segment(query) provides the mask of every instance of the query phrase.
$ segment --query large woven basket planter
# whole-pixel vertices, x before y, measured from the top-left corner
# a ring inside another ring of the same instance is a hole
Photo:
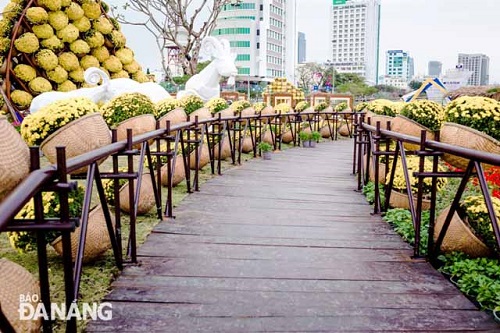
[[[212,117],[212,115],[209,109],[205,107],[203,107],[189,114],[189,117],[190,121],[194,122],[196,118],[197,115],[198,117],[198,121],[200,121],[213,118]]]
[[[151,177],[149,173],[141,174],[142,179],[141,186],[137,208],[137,215],[143,215],[148,213],[155,205],[155,197]],[[129,203],[129,182],[128,184],[123,185],[119,192],[120,198],[120,209],[128,214],[131,211]],[[134,191],[137,187],[137,180],[134,180]]]
[[[380,122],[380,128],[383,129],[387,130],[388,129],[387,124],[387,122],[389,122],[391,126],[391,130],[392,128],[392,122],[394,119],[394,117],[387,116],[383,115],[379,115],[372,112],[367,112],[364,120],[367,124],[368,122],[368,118],[370,118],[371,127],[372,126],[376,127],[377,122]]]
[[[28,175],[30,167],[30,155],[28,147],[19,134],[7,120],[6,116],[0,116],[0,185],[0,201]]]
[[[285,133],[284,132],[281,139],[283,143],[289,144],[290,143],[293,141],[293,135],[292,130],[288,129]]]
[[[322,126],[320,130],[320,133],[323,138],[330,138],[334,130],[334,123],[332,122],[329,123],[331,124],[327,124],[325,121],[324,123],[326,124]]]
[[[349,125],[345,123],[339,127],[338,132],[341,136],[348,137],[348,136],[353,134],[353,129],[352,124],[349,129]],[[348,130],[350,129],[351,131]]]
[[[242,146],[241,151],[244,153],[249,153],[253,151],[253,145],[252,138],[249,136],[247,136],[243,138],[242,142]],[[236,143],[238,150],[239,148],[239,142]]]
[[[176,108],[163,116],[159,119],[160,127],[164,128],[166,125],[166,121],[170,121],[171,126],[182,123],[187,121],[187,115],[183,108]]]
[[[51,163],[56,163],[57,159],[56,147],[61,146],[66,146],[66,158],[68,159],[96,149],[111,143],[111,135],[108,127],[101,114],[94,113],[80,118],[69,123],[56,131],[46,138],[41,144],[40,148],[44,154]],[[83,167],[73,172],[73,174],[80,174],[87,171],[87,167]],[[99,163],[104,162],[103,158]]]
[[[276,114],[276,112],[272,106],[266,106],[265,108],[261,110],[260,114],[262,115],[260,116],[272,115]],[[273,121],[275,119],[271,118],[262,118],[262,123],[264,123],[264,124],[269,122],[269,120]]]
[[[379,170],[378,175],[379,183],[385,183],[386,179],[386,174],[385,172],[386,168],[386,164],[384,163],[380,163],[379,161]],[[369,180],[373,182],[375,181],[375,172],[374,163],[373,163],[370,158]],[[366,153],[363,157],[363,169],[366,165]],[[401,193],[394,191],[395,192],[399,194]],[[392,193],[391,196],[392,198]]]
[[[20,300],[21,296],[30,296],[32,300],[35,294],[35,299],[40,299],[40,291],[39,285],[34,276],[23,267],[4,258],[0,258],[0,300],[1,310],[16,332],[27,332],[31,333],[40,332],[41,324],[41,320],[21,320],[19,310],[23,308],[20,307]],[[30,303],[36,309],[38,302],[31,301],[25,303]]]
[[[185,176],[184,161],[183,163],[182,155],[179,155],[176,157],[174,173],[172,179],[172,186],[174,187],[181,183],[186,177]],[[168,165],[163,165],[161,169],[161,173],[162,185],[167,187],[168,183],[168,177],[167,179],[168,173]]]
[[[89,262],[93,261],[99,257],[109,249],[111,248],[111,243],[102,206],[100,204],[90,211],[88,219],[87,235],[86,236],[83,262]],[[71,235],[71,249],[73,262],[75,260],[79,243],[79,240],[81,232],[81,228],[79,226]],[[54,249],[59,255],[63,255],[63,250],[62,237],[57,237],[51,244]],[[114,226],[114,215],[110,212],[111,216],[111,220]]]
[[[235,111],[230,108],[226,108],[226,109],[220,111],[214,114],[213,118],[218,118],[220,113],[222,119],[223,118],[234,117],[235,113],[233,112]]]
[[[269,145],[274,145],[274,141],[275,137],[270,130],[267,130],[262,136],[261,141],[264,142],[271,144]]]
[[[410,208],[407,194],[392,190],[391,193],[390,197],[389,204],[392,208],[401,208],[408,209]],[[429,210],[430,208],[431,202],[427,199],[423,199],[422,202],[422,210]],[[417,199],[414,195],[413,198],[413,202],[416,208],[417,203]]]
[[[254,116],[256,113],[254,108],[253,107],[249,107],[244,109],[241,111],[241,116],[243,117]]]
[[[152,114],[146,114],[133,117],[128,119],[124,121],[119,123],[116,127],[117,133],[117,141],[127,140],[127,129],[132,129],[133,136],[138,136],[138,135],[152,131],[156,129],[156,120]],[[132,148],[139,149],[141,145],[136,143]]]
[[[325,119],[328,117],[331,117],[332,111],[333,113],[333,108],[330,106],[327,107],[327,108],[319,112],[320,118]],[[329,113],[328,115],[325,113]]]
[[[407,135],[414,136],[420,139],[421,135],[421,131],[424,130],[427,132],[426,136],[428,140],[434,140],[434,132],[422,125],[404,116],[398,115],[392,120],[391,127],[392,131]],[[405,149],[410,150],[420,150],[420,145],[413,144],[405,142],[404,145]]]
[[[200,170],[205,166],[210,163],[210,154],[208,146],[208,144],[204,143],[201,149],[201,151],[199,157],[200,159],[199,164],[199,168]],[[194,150],[190,155],[190,169],[195,171],[196,167],[196,155]]]
[[[225,159],[231,157],[232,153],[231,150],[229,137],[226,135],[223,140],[221,150],[220,159]],[[219,143],[214,146],[214,157],[215,159],[219,159]]]
[[[491,253],[490,249],[478,238],[474,234],[466,224],[459,216],[456,211],[453,216],[440,249],[444,252],[462,251],[471,257],[484,257],[490,255]],[[447,207],[441,212],[437,218],[434,233],[434,240],[436,241],[443,226],[450,207]]]
[[[500,154],[500,142],[489,135],[466,126],[447,122],[442,125],[440,133],[440,140],[445,143],[476,150],[497,154]],[[450,164],[457,168],[466,169],[469,162],[469,160],[449,154],[444,154],[443,159]],[[487,168],[491,167],[491,165],[483,165],[483,167]]]

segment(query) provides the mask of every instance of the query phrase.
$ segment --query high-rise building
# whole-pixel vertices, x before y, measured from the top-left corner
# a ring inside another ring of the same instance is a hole
[[[378,80],[379,41],[380,19],[380,6],[381,0],[332,0],[333,7],[332,18],[332,28],[331,32],[332,40],[332,48],[333,64],[336,70],[341,73],[355,73],[364,77],[369,84],[377,84]]]
[[[458,63],[463,66],[464,69],[472,71],[472,74],[468,81],[468,85],[478,86],[481,85],[489,85],[489,57],[483,54],[464,54],[460,53],[458,56]]]
[[[298,63],[305,63],[306,61],[306,41],[305,34],[302,32],[298,32]]]
[[[438,77],[441,75],[442,71],[442,63],[438,61],[429,61],[428,64],[428,75],[432,77]]]
[[[284,77],[293,82],[295,74],[295,66],[297,62],[297,44],[295,14],[295,2],[291,0],[244,0],[224,5],[217,19],[215,28],[212,33],[213,36],[229,40],[232,51],[237,53],[236,64],[239,74],[238,80],[245,81],[265,77],[271,79],[277,77]]]
[[[410,57],[408,52],[401,50],[388,50],[386,53],[386,76],[393,77],[398,77],[403,79],[404,81],[409,82],[414,75],[414,65],[413,58]]]

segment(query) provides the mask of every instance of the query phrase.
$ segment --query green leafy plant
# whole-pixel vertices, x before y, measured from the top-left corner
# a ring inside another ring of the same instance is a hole
[[[325,110],[328,106],[329,105],[325,102],[321,102],[317,104],[314,107],[314,111],[319,112]]]
[[[299,136],[300,140],[304,142],[305,141],[310,141],[312,137],[311,138],[311,133],[303,131],[302,130],[299,134]]]
[[[260,142],[258,145],[259,150],[261,150],[263,152],[270,152],[272,150],[272,146],[269,143],[265,142]]]
[[[375,183],[370,181],[364,186],[363,187],[362,191],[365,196],[367,201],[372,205],[375,201]],[[383,188],[384,187],[380,187],[379,196],[380,194],[381,202],[385,202],[385,194]]]
[[[311,140],[316,141],[320,140],[321,138],[321,136],[320,132],[316,131],[313,131],[311,134]]]
[[[394,229],[404,240],[413,245],[415,242],[415,231],[413,225],[411,214],[410,210],[404,209],[399,208],[397,209],[391,209],[386,212],[383,218],[385,221],[392,225]],[[422,213],[421,226],[421,230],[420,251],[423,255],[427,254],[428,234],[428,231],[430,215],[429,211],[423,211]]]
[[[346,102],[342,102],[338,104],[335,107],[335,111],[337,112],[341,112],[348,109],[348,104]]]
[[[500,126],[497,125],[500,120],[500,102],[490,98],[477,96],[473,97],[466,96],[455,99],[447,105],[445,113],[445,121],[455,123],[472,128],[478,131],[480,131],[500,141]]]
[[[439,129],[444,118],[444,109],[442,106],[435,102],[427,100],[417,100],[406,104],[402,109],[400,114],[408,118],[433,131],[439,130]]]
[[[300,101],[302,102],[298,102],[295,107],[295,112],[301,112],[305,110],[310,107],[310,105],[309,103],[305,101]]]
[[[205,105],[204,104],[203,100],[199,97],[194,95],[183,96],[179,101],[180,105],[185,111],[188,115],[201,108]]]

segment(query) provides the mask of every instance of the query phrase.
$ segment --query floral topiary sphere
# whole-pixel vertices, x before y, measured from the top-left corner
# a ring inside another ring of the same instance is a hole
[[[136,73],[141,70],[141,66],[135,60],[129,64],[123,66],[123,69],[127,71],[128,73],[132,74]]]
[[[69,19],[73,21],[75,21],[80,19],[85,16],[83,15],[85,14],[83,9],[81,7],[77,2],[71,2],[71,4],[66,8],[65,12]]]
[[[91,23],[89,19],[86,17],[84,16],[79,19],[72,22],[75,27],[81,32],[86,32],[91,29]]]
[[[66,27],[69,23],[68,17],[64,12],[60,11],[52,11],[54,12],[49,12],[49,22],[52,27],[57,31],[62,29]]]
[[[17,77],[18,78],[25,82],[29,82],[36,78],[37,74],[35,69],[31,66],[23,64],[19,64],[14,68],[14,72]]]
[[[51,11],[58,11],[61,9],[62,5],[61,0],[38,0],[38,3],[39,5],[44,7]]]
[[[102,63],[110,57],[110,55],[109,50],[104,46],[103,46],[96,48],[92,49],[91,53],[92,55],[93,56],[98,59],[100,63]]]
[[[86,17],[90,19],[98,19],[101,15],[101,9],[100,5],[96,2],[92,1],[87,1],[83,3],[82,8],[84,11]]]
[[[100,65],[98,59],[90,55],[85,55],[80,61],[81,67],[85,70],[91,67],[99,67]]]
[[[123,65],[126,65],[132,63],[134,60],[134,54],[132,50],[128,48],[123,48],[119,49],[115,52],[115,56],[120,60]]]
[[[113,31],[114,27],[112,23],[105,17],[101,15],[98,19],[93,22],[93,28],[98,31],[105,35],[109,34]]]
[[[11,98],[13,103],[17,106],[24,109],[25,108],[29,107],[32,101],[33,97],[31,94],[25,91],[19,89],[15,89],[11,94]]]
[[[40,46],[39,41],[35,34],[30,32],[28,32],[23,34],[13,42],[17,50],[21,52],[30,54],[35,52],[38,51],[38,50]]]
[[[22,12],[24,8],[19,4],[15,2],[9,2],[4,8],[2,14],[4,19],[11,21],[15,20],[21,13]]]
[[[102,106],[100,111],[109,126],[113,126],[127,119],[144,114],[154,114],[155,110],[155,105],[147,96],[139,93],[128,93],[117,96]]]
[[[120,61],[118,57],[112,55],[103,63],[104,67],[111,72],[120,72],[123,68],[122,62]]]
[[[31,7],[27,9],[26,13],[26,17],[29,22],[33,24],[43,24],[47,22],[49,18],[49,16],[47,12],[44,8],[40,7]]]
[[[126,38],[122,32],[117,30],[113,30],[109,36],[111,42],[115,48],[121,48],[125,46],[126,44]]]
[[[90,48],[88,44],[84,41],[80,39],[78,39],[70,44],[70,50],[76,54],[87,54],[90,52]]]
[[[72,71],[78,69],[80,66],[79,61],[77,57],[74,53],[69,52],[65,52],[61,54],[60,54],[58,58],[59,65],[67,71]]]
[[[58,84],[60,84],[64,82],[68,79],[68,73],[65,69],[58,65],[53,70],[49,71],[47,71],[47,75],[48,79]]]
[[[122,70],[118,72],[116,72],[111,74],[111,79],[122,78],[130,78],[129,72]]]
[[[9,38],[5,37],[1,37],[0,40],[0,54],[6,54],[8,51],[10,47],[11,41]]]
[[[53,35],[54,37],[54,31],[52,27],[48,24],[39,24],[41,25],[36,25],[32,27],[33,31],[37,38],[42,39],[47,39],[52,37]]]
[[[80,31],[72,24],[68,24],[67,26],[57,32],[57,36],[64,42],[67,43],[71,43],[79,38]]]
[[[56,52],[63,49],[64,48],[64,44],[56,35],[44,40],[42,40],[41,45],[45,48]]]
[[[104,45],[105,41],[103,34],[97,30],[91,29],[85,33],[85,40],[89,45],[92,48],[96,48],[100,47]]]
[[[77,88],[76,84],[69,80],[67,80],[60,84],[59,85],[57,90],[60,91],[65,92],[70,91],[78,89]]]
[[[47,71],[54,69],[58,64],[58,58],[56,54],[52,51],[47,49],[41,49],[35,56],[35,60],[38,66]]]
[[[42,93],[50,91],[52,91],[52,86],[48,80],[42,77],[36,77],[36,78],[29,82],[29,87],[33,92],[38,93]]]
[[[75,70],[74,70],[69,73],[69,76],[73,82],[81,83],[85,81],[84,78],[84,72],[83,68],[80,67]]]

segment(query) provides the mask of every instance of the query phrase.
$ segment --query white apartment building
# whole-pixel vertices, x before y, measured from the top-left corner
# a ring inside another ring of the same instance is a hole
[[[467,70],[472,71],[472,74],[468,81],[468,85],[478,86],[483,85],[489,85],[489,57],[483,54],[464,54],[460,53],[458,56],[458,64],[462,65],[463,69]]]
[[[386,76],[394,77],[398,77],[403,79],[403,81],[409,82],[414,75],[414,63],[408,52],[401,50],[388,50],[386,53]]]
[[[401,89],[407,89],[408,87],[408,81],[401,77],[396,77],[387,75],[380,78],[379,83],[380,84],[386,85],[394,87]]]
[[[237,54],[236,63],[239,73],[236,81],[258,81],[264,79],[270,80],[277,77],[286,77],[290,82],[295,82],[295,68],[297,61],[297,38],[295,16],[295,8],[296,4],[294,0],[243,0],[230,4],[224,5],[211,35],[229,40],[232,51]]]
[[[332,28],[331,32],[332,40],[332,50],[333,64],[336,70],[341,73],[355,73],[363,76],[368,84],[378,84],[378,65],[380,18],[380,6],[381,0],[332,0]]]

